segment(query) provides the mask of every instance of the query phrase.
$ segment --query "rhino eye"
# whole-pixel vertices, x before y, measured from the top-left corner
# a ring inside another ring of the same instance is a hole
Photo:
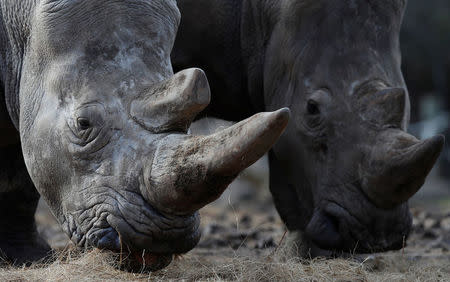
[[[307,110],[308,114],[312,115],[316,115],[320,114],[320,111],[318,106],[316,102],[312,100],[308,100],[307,105]]]
[[[78,128],[81,130],[86,130],[90,128],[91,127],[91,123],[90,123],[89,119],[85,118],[78,118],[77,121]]]

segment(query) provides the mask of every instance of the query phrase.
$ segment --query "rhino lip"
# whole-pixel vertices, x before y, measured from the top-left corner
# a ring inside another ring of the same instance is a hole
[[[330,256],[349,255],[357,253],[372,253],[376,252],[401,249],[404,246],[403,241],[394,240],[388,241],[382,238],[374,238],[366,229],[365,225],[359,218],[355,216],[347,209],[334,201],[329,201],[325,208],[316,208],[310,222],[306,228],[306,234],[317,254],[320,255]]]
[[[306,234],[311,241],[317,246],[322,249],[330,250],[340,248],[343,243],[343,239],[339,231],[339,219],[331,214],[320,208],[315,210],[311,219],[306,228]]]
[[[152,252],[145,250],[141,250],[131,249],[127,246],[120,243],[120,239],[117,235],[117,231],[113,230],[107,235],[103,239],[103,244],[108,243],[105,245],[97,244],[97,248],[102,249],[108,249],[112,251],[117,254],[118,266],[126,270],[131,272],[154,271],[164,268],[170,264],[173,258],[177,254],[165,253],[160,253]],[[116,239],[112,239],[113,236]]]
[[[185,253],[191,249],[197,244],[200,237],[200,231],[198,227],[199,221],[198,213],[188,216],[172,216],[160,213],[142,198],[141,213],[146,215],[146,221],[138,221],[138,223],[147,224],[156,228],[156,233],[143,233],[136,228],[128,214],[122,214],[111,222],[109,217],[105,217],[102,227],[89,229],[84,235],[75,243],[80,246],[90,246],[103,250],[109,250],[116,254],[116,260],[117,266],[131,272],[154,271],[164,268],[170,264],[174,256]],[[79,234],[71,232],[76,235],[80,235]]]
[[[333,201],[330,201],[325,210],[325,214],[330,217],[334,219],[334,223],[336,224],[338,229],[342,225],[346,224],[344,218],[346,218],[347,224],[349,223],[357,229],[364,229],[364,224],[360,221],[358,217],[353,215],[350,211],[337,203]],[[355,234],[354,228],[348,228],[348,231],[345,235],[341,234],[342,230],[338,230],[339,234],[341,238],[341,245],[336,249],[345,250],[352,252],[363,252],[367,250],[366,242],[359,240],[358,237],[363,237]]]

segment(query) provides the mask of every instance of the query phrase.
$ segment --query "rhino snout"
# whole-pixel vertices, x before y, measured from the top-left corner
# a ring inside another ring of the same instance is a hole
[[[411,228],[412,220],[408,208],[404,205],[393,210],[386,211],[380,210],[367,201],[363,201],[362,205],[369,211],[358,213],[358,207],[349,207],[338,204],[334,201],[331,201],[326,204],[315,209],[312,217],[305,230],[308,239],[313,243],[312,247],[318,247],[322,250],[316,250],[312,249],[313,252],[328,251],[328,255],[333,253],[337,254],[342,253],[369,253],[381,251],[396,250],[402,248]],[[386,220],[378,220],[381,218]]]
[[[318,246],[320,246],[320,248],[327,249],[341,248],[343,243],[343,239],[339,233],[339,220],[335,217],[319,209],[315,211],[312,218],[306,228],[306,235]]]

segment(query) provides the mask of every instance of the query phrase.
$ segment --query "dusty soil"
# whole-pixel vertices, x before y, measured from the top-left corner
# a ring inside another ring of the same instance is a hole
[[[0,280],[20,280],[35,281],[48,280],[71,281],[124,280],[130,281],[165,280],[252,281],[256,280],[269,281],[398,281],[450,281],[450,208],[443,206],[426,209],[423,204],[412,209],[414,216],[414,231],[408,240],[405,248],[399,251],[375,254],[359,255],[346,259],[320,259],[302,261],[295,259],[279,261],[280,244],[286,239],[284,226],[280,220],[271,202],[269,194],[255,192],[254,199],[249,198],[247,193],[236,193],[236,188],[221,199],[201,211],[203,235],[201,242],[193,251],[176,259],[167,269],[149,274],[133,274],[118,270],[113,266],[117,260],[110,254],[94,250],[82,254],[70,248],[70,243],[67,238],[61,231],[46,207],[42,203],[36,216],[41,234],[49,241],[53,248],[63,250],[56,261],[46,265],[36,265],[26,268],[17,268],[11,267],[0,270]]]

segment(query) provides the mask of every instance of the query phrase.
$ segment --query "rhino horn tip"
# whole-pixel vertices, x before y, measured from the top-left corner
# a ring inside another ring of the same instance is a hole
[[[280,109],[275,112],[276,113],[278,114],[280,119],[282,119],[286,120],[286,123],[290,118],[290,114],[291,116],[290,109],[286,107]]]
[[[185,75],[187,76],[187,80],[192,84],[187,88],[191,91],[196,94],[192,96],[194,96],[196,100],[195,102],[200,105],[209,105],[211,96],[210,93],[210,89],[206,74],[205,75],[204,71],[198,68],[192,68],[184,71]]]
[[[273,112],[267,113],[269,114],[268,119],[269,119],[269,123],[274,130],[278,127],[280,135],[283,132],[287,125],[289,121],[290,117],[290,109],[285,107],[280,109]]]

